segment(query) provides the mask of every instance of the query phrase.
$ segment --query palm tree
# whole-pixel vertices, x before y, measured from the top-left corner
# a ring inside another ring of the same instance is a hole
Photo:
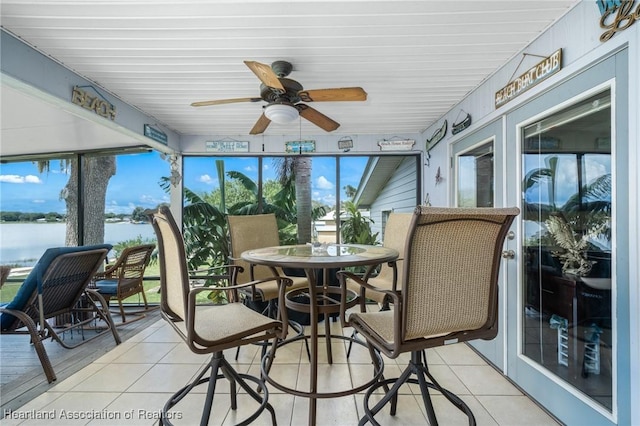
[[[279,182],[285,187],[290,186],[292,180],[295,184],[295,195],[296,215],[295,222],[297,225],[297,233],[298,243],[306,243],[311,241],[312,235],[312,213],[311,180],[312,158],[303,156],[297,156],[293,157],[283,157],[275,160],[277,173]]]

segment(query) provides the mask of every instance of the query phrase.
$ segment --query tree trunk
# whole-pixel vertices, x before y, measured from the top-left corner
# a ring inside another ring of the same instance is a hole
[[[309,157],[296,157],[294,168],[296,196],[297,216],[297,227],[298,243],[303,244],[311,241],[312,227],[312,210],[311,187],[311,179],[312,159]]]
[[[107,186],[110,178],[116,173],[116,161],[115,156],[98,156],[94,157],[84,156],[83,161],[83,174],[84,240],[84,245],[100,244],[104,242],[104,218]],[[65,200],[67,209],[66,235],[65,244],[69,246],[79,245],[78,222],[78,213],[79,205],[77,184],[79,165],[77,160],[72,160],[71,164],[69,180],[61,194],[61,198]]]

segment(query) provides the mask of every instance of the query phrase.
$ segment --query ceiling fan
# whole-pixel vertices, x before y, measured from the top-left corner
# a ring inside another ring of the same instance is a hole
[[[276,61],[269,65],[253,61],[243,61],[247,66],[261,80],[260,91],[260,97],[238,98],[195,102],[190,105],[196,107],[245,102],[257,102],[262,100],[268,103],[263,108],[263,113],[251,130],[250,134],[262,134],[272,121],[282,124],[291,122],[300,116],[328,132],[332,131],[338,128],[340,124],[303,102],[365,101],[368,95],[361,87],[336,88],[309,90],[305,90],[301,84],[294,80],[286,78],[292,70],[292,64],[286,61]]]

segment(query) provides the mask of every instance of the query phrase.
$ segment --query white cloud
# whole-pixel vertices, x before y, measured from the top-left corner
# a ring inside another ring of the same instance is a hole
[[[214,181],[213,180],[208,174],[204,174],[199,177],[198,181],[209,185],[213,185]]]
[[[160,198],[155,197],[150,195],[141,195],[140,198],[140,202],[148,206],[154,207],[159,204],[169,202],[169,196],[164,196]],[[134,204],[129,204],[132,205]]]
[[[316,187],[320,189],[326,189],[324,190],[333,189],[334,185],[328,180],[323,176],[320,176],[316,181]]]
[[[245,172],[251,172],[256,170],[256,168],[252,166],[246,166],[244,169]]]
[[[32,200],[33,203],[39,204],[43,204],[47,201],[40,199],[35,199],[37,200]]]
[[[41,184],[42,182],[38,176],[32,175],[21,176],[17,175],[0,175],[0,182],[20,184],[29,183]]]

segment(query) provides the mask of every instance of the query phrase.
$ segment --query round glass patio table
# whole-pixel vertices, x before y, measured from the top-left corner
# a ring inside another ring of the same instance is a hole
[[[397,250],[380,246],[349,244],[329,244],[315,245],[307,244],[305,245],[279,246],[248,250],[241,254],[241,258],[250,264],[289,268],[299,268],[304,270],[309,282],[309,290],[297,290],[298,293],[303,292],[309,299],[309,303],[301,304],[291,297],[286,298],[287,307],[310,314],[310,388],[308,392],[285,387],[267,376],[267,381],[282,391],[310,399],[309,410],[309,425],[315,425],[317,398],[326,398],[339,397],[358,392],[364,387],[368,387],[370,383],[340,392],[318,392],[318,380],[317,376],[318,364],[318,314],[325,314],[325,337],[330,338],[328,317],[326,314],[339,312],[340,304],[330,297],[331,294],[342,294],[343,289],[327,285],[327,270],[358,266],[371,266],[394,261],[400,256]],[[324,282],[319,287],[316,272],[324,269]],[[358,298],[353,296],[348,306],[354,306]],[[329,351],[328,356],[331,363],[331,356]]]

